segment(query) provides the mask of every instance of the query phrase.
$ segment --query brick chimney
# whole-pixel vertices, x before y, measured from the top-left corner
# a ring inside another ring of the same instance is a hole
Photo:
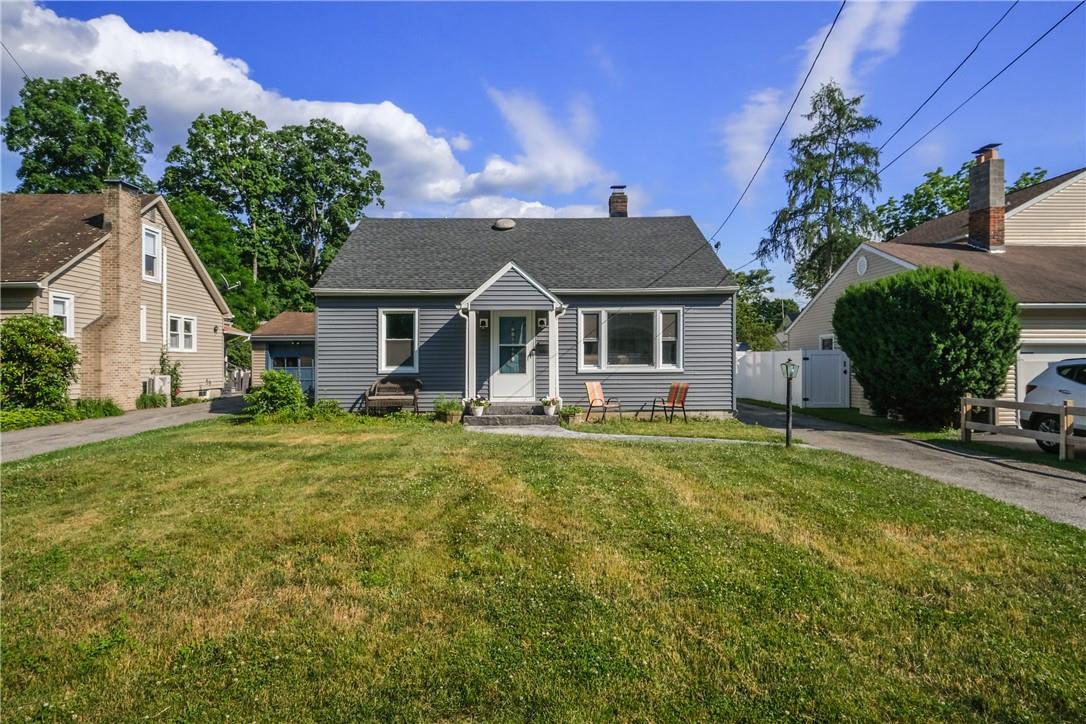
[[[101,249],[101,315],[84,329],[81,366],[82,396],[100,398],[110,397],[123,409],[133,409],[141,388],[139,326],[142,250],[142,226],[140,189],[124,182],[108,181],[102,192],[104,221],[109,229],[109,237]]]
[[[997,151],[999,144],[989,144],[973,152],[976,156],[976,165],[970,170],[969,201],[969,223],[968,228],[970,244],[990,252],[1000,252],[1004,251],[1005,184],[1004,159],[1000,158]]]
[[[611,194],[609,198],[609,216],[613,218],[623,218],[628,216],[628,198],[625,192],[626,185],[613,185],[611,188]]]

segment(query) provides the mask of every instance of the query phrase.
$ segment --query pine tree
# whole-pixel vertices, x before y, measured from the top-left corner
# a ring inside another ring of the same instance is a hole
[[[812,96],[810,113],[804,116],[813,123],[810,131],[793,139],[791,144],[792,168],[784,174],[789,188],[787,205],[776,212],[767,236],[760,242],[757,254],[763,261],[780,257],[795,264],[791,280],[797,290],[811,296],[822,287],[835,270],[860,243],[872,237],[877,226],[877,218],[870,205],[881,186],[878,173],[879,154],[877,148],[863,140],[881,123],[876,118],[859,114],[862,96],[846,98],[839,86],[832,82],[824,85]]]

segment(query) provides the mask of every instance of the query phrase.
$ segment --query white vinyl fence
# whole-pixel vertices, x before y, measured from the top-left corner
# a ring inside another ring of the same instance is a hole
[[[792,384],[793,405],[799,407],[803,406],[802,400],[803,380],[802,360],[803,354],[800,350],[768,351],[757,352],[749,351],[737,356],[735,383],[738,398],[749,398],[785,404],[786,396],[786,380],[781,372],[780,365],[790,359],[799,366],[799,371]]]

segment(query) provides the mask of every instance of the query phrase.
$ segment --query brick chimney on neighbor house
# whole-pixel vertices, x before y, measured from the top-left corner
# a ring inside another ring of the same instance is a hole
[[[623,218],[628,216],[628,198],[625,191],[626,185],[613,185],[611,188],[611,194],[609,198],[609,216],[614,218],[616,217]]]
[[[1005,190],[1004,159],[1000,158],[997,151],[999,144],[989,144],[973,152],[976,156],[976,165],[970,170],[968,235],[970,244],[990,252],[1000,252],[1004,250]]]

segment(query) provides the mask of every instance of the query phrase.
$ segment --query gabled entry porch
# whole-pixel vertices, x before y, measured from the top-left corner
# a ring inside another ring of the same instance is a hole
[[[513,262],[509,262],[458,305],[459,314],[466,319],[465,349],[465,389],[469,397],[484,396],[496,404],[537,404],[540,398],[559,396],[558,319],[567,309],[560,300]]]

